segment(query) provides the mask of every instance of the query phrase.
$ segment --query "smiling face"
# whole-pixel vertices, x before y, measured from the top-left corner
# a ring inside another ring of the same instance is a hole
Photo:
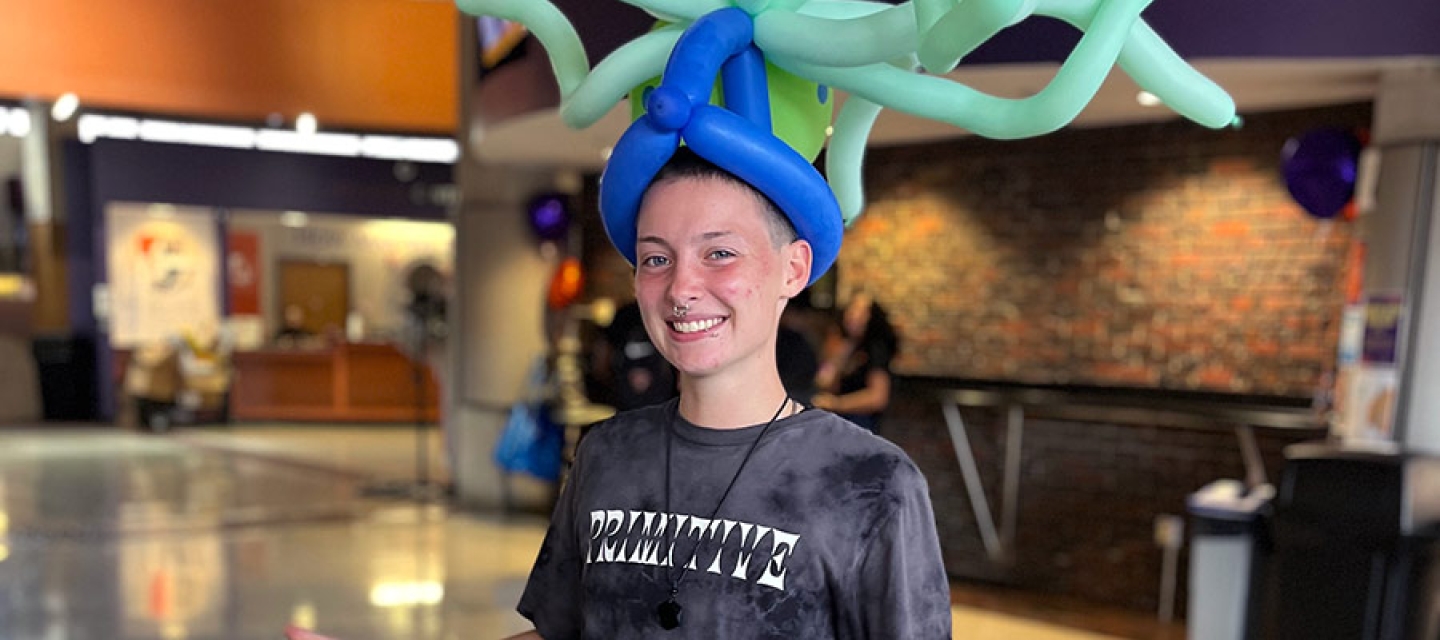
[[[684,375],[695,377],[738,376],[735,381],[762,380],[775,375],[775,338],[778,319],[786,301],[801,291],[808,281],[811,256],[809,244],[803,241],[783,242],[775,239],[770,222],[771,212],[751,189],[721,177],[691,177],[664,180],[652,186],[643,200],[637,220],[637,261],[635,288],[644,323],[658,349]],[[688,305],[688,311],[678,318],[673,307]]]

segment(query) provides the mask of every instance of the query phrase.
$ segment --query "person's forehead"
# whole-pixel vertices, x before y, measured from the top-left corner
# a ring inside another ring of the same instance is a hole
[[[740,233],[756,230],[767,231],[764,204],[746,187],[718,178],[686,178],[665,181],[652,187],[642,203],[637,220],[637,229],[642,230],[662,226],[704,227],[709,229],[697,233],[726,231]]]

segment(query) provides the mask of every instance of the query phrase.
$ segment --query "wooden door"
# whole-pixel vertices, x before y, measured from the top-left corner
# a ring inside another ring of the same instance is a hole
[[[285,309],[292,305],[298,306],[303,312],[302,328],[310,333],[322,336],[333,330],[343,336],[350,305],[349,296],[349,269],[346,263],[322,263],[303,261],[281,261],[279,268],[279,307],[282,317]]]

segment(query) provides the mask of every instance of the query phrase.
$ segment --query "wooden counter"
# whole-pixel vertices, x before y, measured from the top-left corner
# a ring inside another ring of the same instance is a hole
[[[343,343],[321,348],[271,349],[234,353],[233,360],[236,375],[231,394],[231,414],[234,420],[245,421],[388,422],[411,422],[417,420],[416,391],[411,360],[391,344]],[[426,366],[423,377],[424,420],[435,421],[438,416],[438,391],[430,371]]]

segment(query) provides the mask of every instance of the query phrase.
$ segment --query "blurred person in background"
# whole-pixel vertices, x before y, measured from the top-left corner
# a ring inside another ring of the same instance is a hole
[[[891,363],[898,352],[899,338],[884,309],[867,292],[856,292],[844,308],[823,349],[823,355],[816,381],[819,391],[812,400],[815,407],[832,411],[873,432],[878,433],[880,418],[890,401],[892,384]]]

